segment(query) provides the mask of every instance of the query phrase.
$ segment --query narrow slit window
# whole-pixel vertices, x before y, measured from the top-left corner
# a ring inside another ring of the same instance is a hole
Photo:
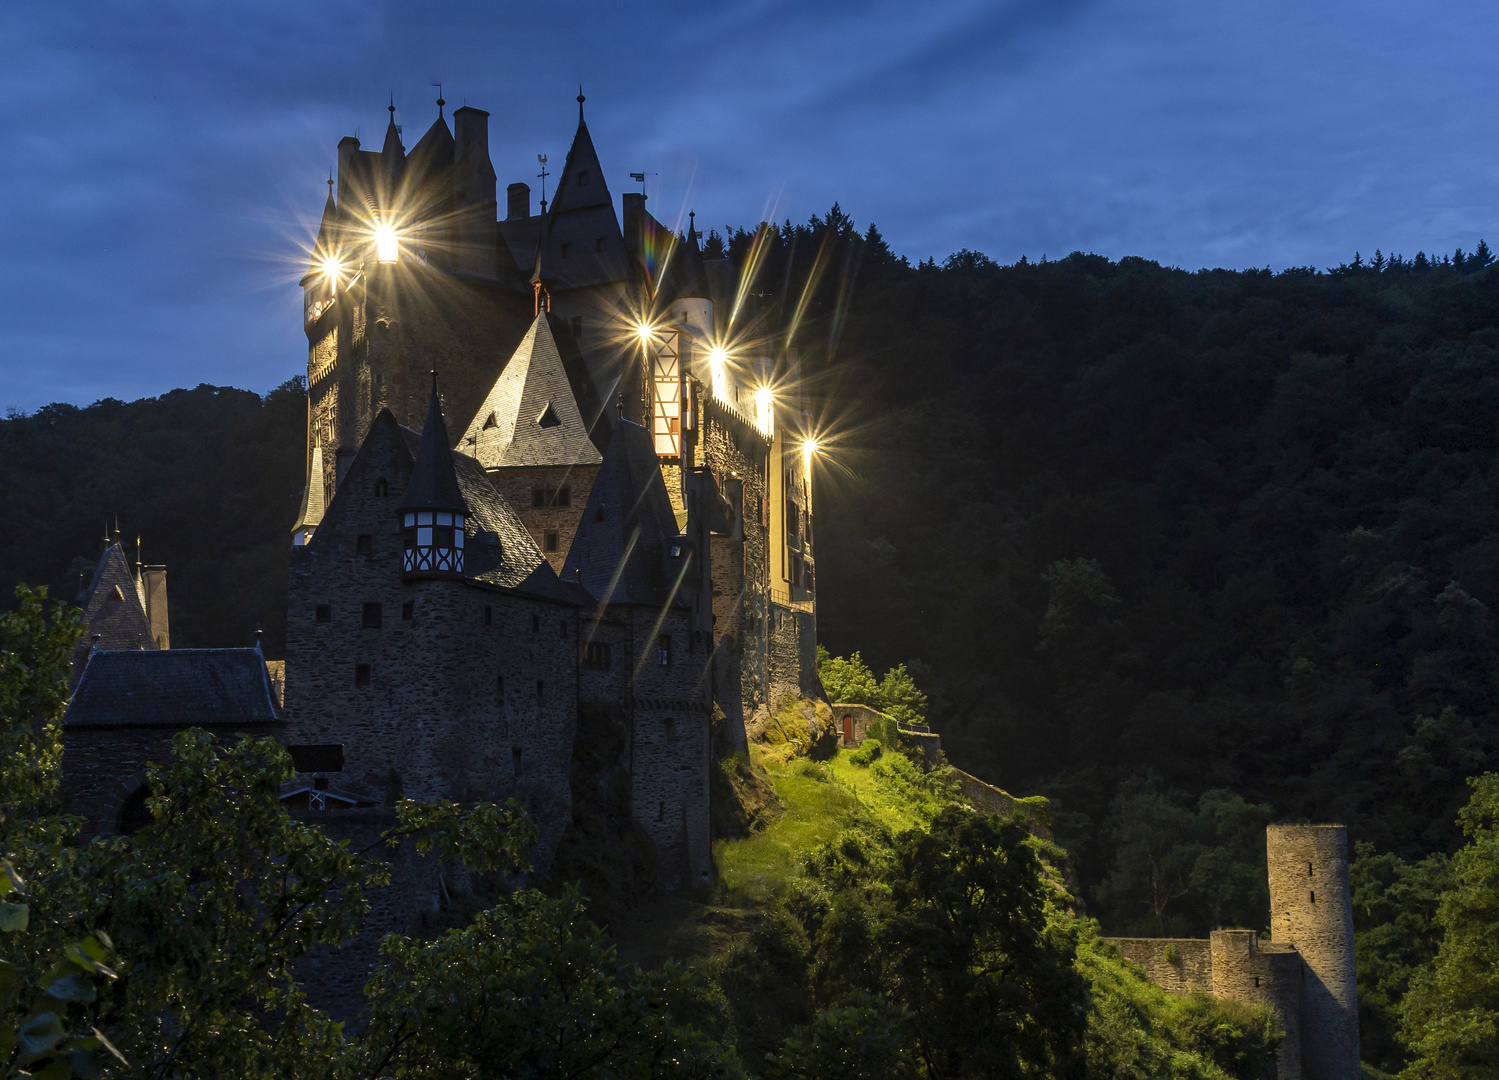
[[[523,775],[523,757],[522,748],[515,746],[512,750],[513,769],[515,777],[519,777]]]
[[[325,604],[315,605],[314,621],[319,624],[332,622],[332,606]]]
[[[671,662],[671,634],[663,634],[658,636],[658,663],[662,666],[668,666]]]
[[[372,551],[372,535],[368,534],[361,534],[356,536],[356,553],[360,555],[370,555]]]
[[[407,601],[402,604],[401,616],[402,621],[409,622],[413,621],[414,617],[414,601]]]
[[[493,608],[489,605],[485,605],[483,609],[483,624],[488,627],[493,625]]]
[[[541,622],[539,614],[533,614],[531,620],[531,627],[532,633],[539,633],[541,628],[540,624]]]
[[[355,664],[354,684],[356,688],[366,688],[370,686],[372,681],[371,672],[371,665],[367,664]]]
[[[383,624],[383,605],[377,601],[373,603],[364,603],[362,607],[362,613],[361,628],[366,629],[381,629]]]

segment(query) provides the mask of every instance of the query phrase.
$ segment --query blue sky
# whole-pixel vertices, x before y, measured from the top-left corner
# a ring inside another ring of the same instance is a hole
[[[1048,0],[881,2],[742,0],[687,4],[176,0],[48,3],[11,0],[0,6],[0,90],[6,138],[0,157],[0,409],[148,395],[205,382],[264,390],[306,369],[297,280],[338,138],[355,132],[378,148],[392,91],[410,144],[435,116],[433,82],[443,82],[448,103],[488,109],[498,183],[534,179],[537,152],[560,162],[575,124],[577,83],[616,199],[632,170],[652,172],[652,209],[668,221],[690,206],[707,227],[810,216],[838,200],[861,226],[874,220],[897,251],[917,259],[973,247],[1003,262],[1079,249],[1185,266],[1329,266],[1378,247],[1407,254],[1499,241],[1498,5],[1469,0],[1427,5],[1381,0]]]

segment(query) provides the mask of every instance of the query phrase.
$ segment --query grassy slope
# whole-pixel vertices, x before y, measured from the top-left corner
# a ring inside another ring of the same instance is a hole
[[[823,763],[796,756],[788,762],[753,745],[752,758],[783,804],[782,817],[751,838],[715,842],[714,860],[718,883],[710,903],[677,896],[639,910],[616,928],[620,953],[627,959],[652,966],[669,957],[688,962],[711,962],[747,933],[760,916],[802,872],[805,855],[860,820],[871,820],[894,832],[922,826],[956,793],[931,795],[908,783],[916,771],[904,758],[893,754],[871,767],[854,764],[843,751]],[[1096,924],[1078,919],[1078,966],[1094,990],[1088,1042],[1091,1076],[1211,1078],[1248,1075],[1236,1049],[1250,1041],[1244,1032],[1265,1023],[1264,1015],[1250,1008],[1167,994],[1144,979],[1142,973],[1098,938]]]

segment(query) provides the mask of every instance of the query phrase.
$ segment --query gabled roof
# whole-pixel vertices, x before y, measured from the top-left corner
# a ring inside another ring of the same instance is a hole
[[[77,603],[83,610],[85,633],[79,647],[85,650],[92,647],[92,635],[99,635],[98,646],[104,649],[156,649],[155,644],[133,571],[120,543],[116,541],[109,545],[101,556],[89,585],[78,597]]]
[[[99,650],[92,653],[63,719],[66,726],[187,726],[265,724],[280,720],[263,657],[257,648],[229,648],[225,649]]]
[[[590,440],[545,312],[535,317],[534,321],[478,410],[458,446],[487,469],[517,466],[597,465],[603,458]]]
[[[677,587],[688,561],[687,545],[680,538],[675,514],[664,483],[650,433],[638,424],[619,418],[568,554],[562,577],[568,582],[578,581],[598,602],[663,605],[673,599],[687,600]]]
[[[439,117],[415,145],[407,157],[408,166],[420,172],[418,180],[439,170],[454,165],[455,143],[446,121],[440,113]]]
[[[520,591],[538,597],[570,603],[577,601],[562,587],[555,572],[481,465],[460,452],[445,450],[454,488],[466,509],[465,577],[476,582]],[[427,445],[426,436],[399,425],[388,408],[382,408],[374,419],[344,479],[327,507],[322,523],[302,552],[315,557],[331,539],[345,534],[343,522],[357,496],[346,494],[360,491],[370,480],[371,461],[378,461],[394,495],[401,483],[409,483],[418,457]]]
[[[455,476],[450,444],[439,401],[435,377],[424,427],[414,461],[412,476],[398,510],[427,509],[466,512],[466,507]]]

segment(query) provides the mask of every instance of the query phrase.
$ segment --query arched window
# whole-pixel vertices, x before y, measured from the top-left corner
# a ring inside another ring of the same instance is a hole
[[[150,793],[149,785],[143,784],[126,798],[120,809],[118,824],[119,835],[131,835],[152,822],[152,818],[146,803]]]
[[[384,477],[380,477],[375,481],[374,490],[376,497],[384,497],[388,496],[388,480]]]

